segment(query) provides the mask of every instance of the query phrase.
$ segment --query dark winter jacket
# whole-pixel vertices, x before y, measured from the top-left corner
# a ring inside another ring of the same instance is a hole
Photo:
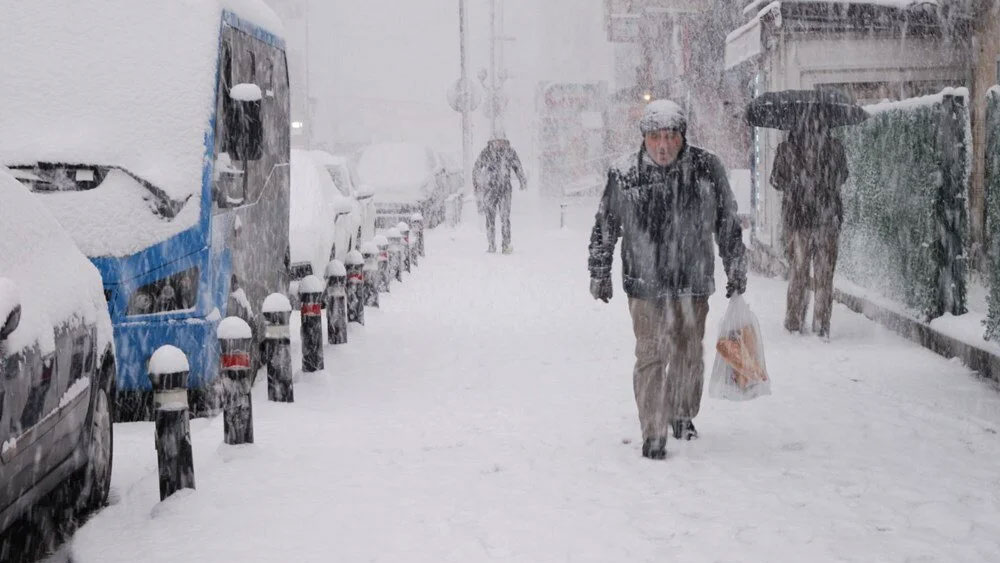
[[[703,149],[688,145],[683,148],[676,161],[667,167],[657,166],[645,153],[645,148],[609,171],[607,185],[600,204],[590,242],[589,270],[592,278],[600,279],[610,277],[616,241],[622,236],[622,257],[625,293],[631,298],[653,299],[711,295],[715,291],[713,236],[717,243],[727,275],[746,274],[745,248],[735,202],[723,164],[715,155]]]
[[[785,232],[803,229],[815,229],[835,218],[842,223],[843,207],[840,189],[848,177],[848,169],[844,147],[840,140],[828,135],[804,137],[793,136],[778,145],[770,182],[774,188],[785,193],[782,208],[782,219]]]
[[[477,197],[490,201],[495,201],[506,195],[510,195],[512,188],[510,175],[512,171],[516,175],[522,188],[526,185],[526,180],[519,157],[508,141],[503,139],[490,140],[477,159],[473,171],[474,188]]]

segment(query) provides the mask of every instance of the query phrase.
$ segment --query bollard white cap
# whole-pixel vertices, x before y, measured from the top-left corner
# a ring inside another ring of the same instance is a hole
[[[263,304],[262,311],[264,313],[274,313],[291,312],[291,305],[289,299],[284,295],[280,293],[271,293],[265,300]]]
[[[347,265],[353,266],[362,265],[364,264],[364,258],[360,251],[353,250],[347,254],[346,261]]]
[[[241,318],[233,316],[230,316],[220,322],[217,332],[217,337],[224,340],[237,339],[247,339],[252,338],[252,332],[248,323]]]
[[[384,235],[380,234],[373,237],[373,242],[378,246],[387,246],[389,243],[387,237]]]
[[[397,224],[396,229],[398,229],[401,233],[405,233],[410,231],[410,228],[408,224],[404,222],[401,222]]]
[[[377,243],[373,241],[369,241],[362,245],[362,253],[372,255],[378,254],[379,251]]]
[[[179,373],[189,371],[189,365],[188,360],[183,351],[176,347],[171,345],[164,345],[157,349],[151,357],[149,361],[148,369],[150,374],[158,375]]]
[[[323,293],[325,288],[324,282],[314,275],[309,275],[302,279],[299,284],[298,292],[300,295],[306,293]],[[346,275],[346,269],[343,275]]]
[[[328,263],[325,270],[325,278],[338,277],[346,277],[347,274],[345,265],[340,260],[333,260]],[[302,291],[300,286],[300,292]]]
[[[424,219],[423,215],[420,213],[414,213],[409,219],[413,222],[422,222]]]

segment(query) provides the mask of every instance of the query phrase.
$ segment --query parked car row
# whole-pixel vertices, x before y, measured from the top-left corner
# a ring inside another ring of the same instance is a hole
[[[355,155],[355,169],[358,182],[376,194],[377,226],[383,228],[392,226],[418,212],[424,216],[428,228],[433,228],[445,220],[445,202],[448,197],[459,192],[462,187],[462,170],[448,157],[426,146],[410,143],[376,143],[363,148]]]

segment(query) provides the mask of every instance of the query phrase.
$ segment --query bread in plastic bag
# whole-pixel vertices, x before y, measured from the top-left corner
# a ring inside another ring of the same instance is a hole
[[[710,397],[737,401],[748,400],[771,393],[769,377],[766,368],[763,344],[757,319],[741,296],[737,295],[731,299],[720,326],[719,336],[716,345],[716,357],[709,385],[709,393]]]

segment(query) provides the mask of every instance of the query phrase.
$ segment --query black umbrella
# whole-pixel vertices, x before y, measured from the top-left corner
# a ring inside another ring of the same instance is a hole
[[[838,91],[804,90],[787,90],[763,93],[748,104],[746,112],[746,121],[753,126],[785,130],[796,130],[808,125],[816,126],[835,127],[859,124],[870,116],[848,96]]]

